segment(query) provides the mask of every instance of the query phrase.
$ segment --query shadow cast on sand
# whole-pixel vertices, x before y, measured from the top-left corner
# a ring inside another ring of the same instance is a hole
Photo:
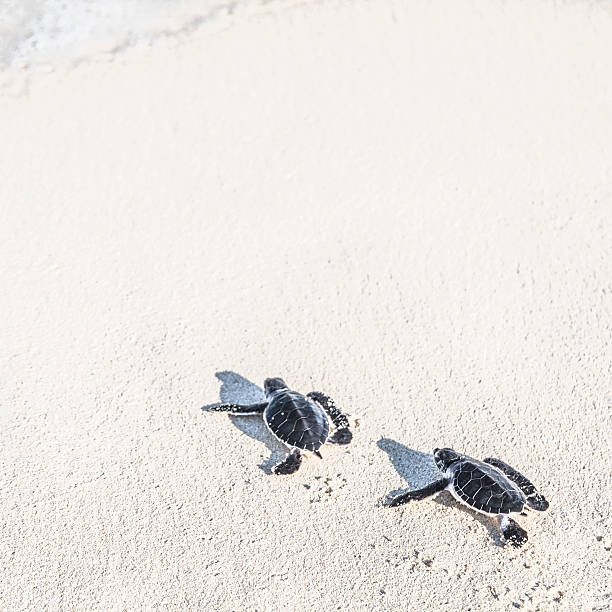
[[[202,407],[202,411],[208,411],[212,408],[222,403],[255,404],[265,401],[265,395],[262,388],[240,375],[232,371],[222,371],[214,374],[221,382],[221,387],[219,393],[220,401]],[[249,437],[265,444],[272,455],[259,466],[267,474],[272,474],[272,467],[282,460],[286,454],[286,450],[270,433],[261,417],[257,415],[249,416],[232,415],[228,417],[234,426]]]
[[[385,504],[396,496],[409,490],[419,489],[439,478],[440,474],[436,466],[432,455],[411,449],[400,443],[388,438],[381,438],[377,443],[380,449],[387,453],[391,462],[398,473],[409,485],[409,489],[397,489],[390,492],[385,500]],[[487,529],[488,534],[497,546],[504,546],[500,532],[493,518],[483,515],[456,501],[449,492],[444,491],[433,499],[434,503],[450,508],[459,509],[469,514]],[[421,502],[409,502],[413,503],[423,503]]]

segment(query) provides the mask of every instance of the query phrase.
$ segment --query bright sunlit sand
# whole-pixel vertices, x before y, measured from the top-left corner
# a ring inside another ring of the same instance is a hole
[[[183,609],[222,610],[605,610],[610,604],[612,241],[612,15],[603,2],[353,1],[276,5],[232,15],[154,44],[83,58],[71,69],[4,73],[0,97],[0,309],[0,606],[2,610]],[[431,451],[444,445],[480,458],[499,457],[530,477],[550,502],[549,511],[518,518],[530,537],[523,549],[505,546],[494,523],[445,496],[393,509],[380,506],[389,495],[424,486],[436,475]],[[233,418],[201,409],[218,401],[259,401],[264,378],[281,375],[297,391],[324,390],[350,415],[355,439],[346,447],[326,445],[291,477],[269,474],[286,453],[258,417]]]

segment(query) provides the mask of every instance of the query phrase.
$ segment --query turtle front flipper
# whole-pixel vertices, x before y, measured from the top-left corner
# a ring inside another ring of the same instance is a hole
[[[301,464],[302,460],[302,455],[299,449],[295,448],[291,452],[285,459],[285,460],[275,466],[273,470],[275,474],[280,475],[287,475],[295,473],[299,468]]]
[[[349,428],[349,423],[347,415],[337,408],[334,401],[328,396],[320,392],[314,391],[307,394],[307,397],[313,400],[322,407],[331,420],[336,430],[333,435],[329,438],[328,442],[335,444],[345,445],[350,443],[352,439],[352,433]]]
[[[528,536],[526,531],[515,521],[507,515],[500,515],[499,520],[502,535],[512,546],[516,548],[520,547],[528,541]]]
[[[516,470],[501,460],[494,458],[486,458],[483,461],[501,470],[511,481],[515,483],[526,496],[526,502],[529,507],[538,511],[544,511],[548,509],[549,505],[548,501],[540,494],[532,483],[524,476]]]
[[[385,505],[388,507],[396,507],[407,503],[411,501],[421,501],[431,497],[444,490],[449,485],[449,481],[447,478],[443,478],[432,483],[421,489],[406,492],[395,497],[388,501]]]
[[[253,415],[261,415],[269,403],[265,402],[263,403],[250,405],[228,404],[223,404],[209,407],[209,411],[227,412],[231,414],[246,416]]]

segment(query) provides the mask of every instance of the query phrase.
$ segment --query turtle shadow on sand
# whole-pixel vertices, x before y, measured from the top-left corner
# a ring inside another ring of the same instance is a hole
[[[202,407],[203,412],[208,410],[223,403],[254,404],[265,401],[265,395],[262,388],[240,375],[232,371],[221,371],[214,374],[221,383],[219,394],[220,401]],[[272,468],[284,456],[285,451],[280,443],[276,441],[267,428],[261,416],[242,416],[236,415],[229,418],[230,422],[243,433],[255,440],[264,443],[272,455],[259,466],[265,473],[272,474]]]
[[[424,487],[441,476],[435,464],[432,454],[424,453],[411,449],[400,443],[388,438],[381,438],[377,444],[380,449],[387,453],[391,462],[398,473],[409,485],[408,489],[396,489],[388,493],[385,503],[387,503],[394,497],[409,490],[414,490]],[[480,514],[466,506],[457,502],[448,491],[443,491],[433,499],[434,503],[450,508],[461,510],[469,514],[486,528],[489,535],[496,545],[502,547],[504,546],[499,530],[493,518]],[[424,502],[410,502],[405,508],[412,504]]]

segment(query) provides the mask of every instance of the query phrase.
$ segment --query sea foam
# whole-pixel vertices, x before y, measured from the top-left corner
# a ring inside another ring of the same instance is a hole
[[[77,63],[103,52],[116,53],[133,46],[154,44],[158,40],[189,33],[202,25],[238,11],[267,4],[264,0],[41,0],[0,0],[0,69],[25,69],[38,66],[52,66],[59,63]]]

